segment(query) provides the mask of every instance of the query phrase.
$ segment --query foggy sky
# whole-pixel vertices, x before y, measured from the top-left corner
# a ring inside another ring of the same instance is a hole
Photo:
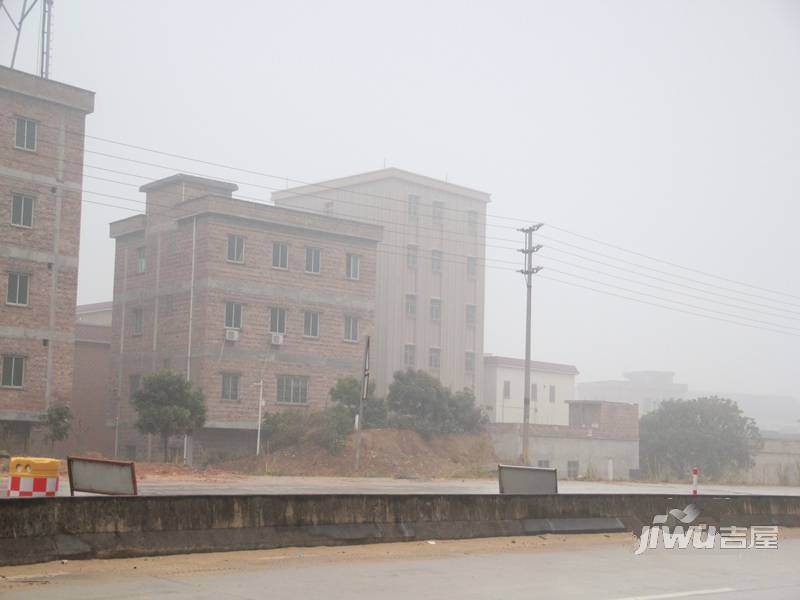
[[[489,214],[545,222],[673,262],[798,296],[777,296],[675,269],[543,227],[542,234],[600,252],[728,287],[800,305],[799,239],[800,141],[800,3],[787,1],[717,2],[189,2],[55,1],[53,78],[96,91],[96,112],[87,119],[89,134],[310,182],[394,165],[492,193]],[[619,378],[623,371],[641,369],[675,370],[679,380],[697,389],[799,395],[800,338],[700,318],[538,279],[534,291],[534,359],[576,364],[583,380]],[[107,223],[135,213],[88,203],[83,206],[79,303],[112,299],[113,249]],[[524,285],[521,274],[487,268],[486,352],[523,356]],[[283,188],[286,181],[232,172],[89,140],[87,148],[165,165],[164,170],[87,154],[85,163],[156,178],[184,169],[240,181],[241,194],[269,200],[269,189],[248,187],[244,182]],[[546,260],[550,256],[631,278],[636,276],[551,251],[556,244],[540,238],[545,247],[537,261],[548,275],[625,295],[631,294],[554,273],[549,267],[653,294],[660,292]],[[488,259],[519,261],[515,248],[522,244],[514,222],[489,218],[488,236],[513,241],[488,241]],[[143,201],[136,188],[86,177],[84,189]],[[783,320],[672,295],[677,300],[800,328],[800,320]],[[140,185],[146,180],[87,168],[86,174]],[[86,193],[85,200],[142,208],[138,204]],[[28,39],[21,67],[32,71],[35,42]],[[7,65],[7,38],[0,46]]]

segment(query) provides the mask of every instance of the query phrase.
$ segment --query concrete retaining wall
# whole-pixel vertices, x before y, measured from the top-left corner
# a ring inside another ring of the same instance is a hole
[[[65,558],[108,558],[198,552],[439,539],[455,539],[558,532],[637,531],[657,514],[695,502],[702,512],[698,522],[714,525],[737,525],[770,524],[800,527],[800,497],[772,496],[737,496],[731,497],[598,494],[538,496],[452,495],[153,496],[145,497],[67,497],[0,500],[0,565],[21,564]]]

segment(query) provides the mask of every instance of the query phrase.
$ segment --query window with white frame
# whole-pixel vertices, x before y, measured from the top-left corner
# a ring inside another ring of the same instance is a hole
[[[404,366],[407,368],[415,368],[416,364],[416,346],[412,344],[406,344],[404,347]]]
[[[234,302],[225,302],[225,329],[241,329],[242,325],[242,304]]]
[[[131,331],[131,335],[136,336],[142,335],[143,331],[143,309],[139,308],[135,308],[132,310]]]
[[[7,278],[7,294],[6,303],[10,305],[25,306],[29,305],[29,295],[30,273],[10,272]]]
[[[278,269],[288,269],[288,248],[287,244],[278,242],[273,242],[272,261],[272,267]]]
[[[549,468],[550,464],[549,460],[538,460],[536,465],[540,468]]]
[[[33,197],[21,194],[12,194],[11,224],[15,226],[28,228],[32,227],[33,217]]]
[[[37,147],[37,133],[38,125],[36,121],[23,117],[16,117],[15,147],[23,150],[35,151]]]
[[[222,389],[221,396],[222,400],[235,401],[239,401],[240,373],[222,373]]]
[[[475,368],[475,353],[471,351],[467,351],[465,354],[465,370],[468,372],[474,372]]]
[[[440,201],[434,201],[432,205],[432,218],[433,222],[439,224],[443,222],[444,203]]]
[[[418,256],[418,245],[408,245],[406,259],[407,257],[407,268],[412,269],[412,270],[417,268]]]
[[[416,316],[416,294],[406,294],[405,301],[405,312],[407,317],[412,317],[412,318]]]
[[[555,403],[556,399],[556,388],[554,385],[550,385],[549,388],[549,402],[554,403]]]
[[[352,254],[347,254],[346,263],[346,278],[353,280],[358,280],[360,277],[360,255]]]
[[[25,377],[26,357],[19,355],[4,355],[2,365],[2,387],[14,387],[19,388],[23,387]]]
[[[345,341],[352,342],[358,342],[358,336],[359,318],[352,316],[345,316],[345,332],[344,337]]]
[[[441,352],[440,348],[429,348],[429,368],[434,369],[440,369]]]
[[[285,334],[286,330],[286,309],[279,307],[272,307],[270,310],[270,333],[274,333]]]
[[[508,379],[503,382],[503,399],[508,400],[511,398],[511,383]]]
[[[136,273],[141,274],[145,272],[146,268],[146,247],[139,247],[136,251]]]
[[[319,337],[319,327],[320,313],[312,311],[304,311],[304,337],[317,338]]]
[[[430,319],[433,321],[441,321],[441,299],[437,298],[432,298],[430,301]]]
[[[477,273],[477,257],[467,257],[467,276],[470,278],[474,278]]]
[[[418,219],[419,211],[419,203],[420,199],[418,195],[412,194],[408,194],[408,216],[410,221],[415,221]]]
[[[465,312],[465,320],[468,325],[474,325],[476,322],[476,316],[477,312],[476,305],[472,304],[467,304]]]
[[[227,259],[229,262],[244,263],[244,255],[245,239],[243,236],[235,235],[228,235],[227,240]]]
[[[431,250],[431,269],[433,273],[440,273],[442,269],[442,252],[439,250]]]
[[[321,250],[318,248],[310,247],[306,247],[305,272],[315,274],[320,274],[320,268]]]
[[[280,375],[277,379],[277,402],[285,404],[308,404],[308,377],[304,376],[288,375]]]

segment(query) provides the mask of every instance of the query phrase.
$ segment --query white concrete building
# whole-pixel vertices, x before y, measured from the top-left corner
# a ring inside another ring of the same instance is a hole
[[[634,403],[639,406],[639,414],[643,415],[656,409],[664,400],[675,399],[685,399],[688,395],[688,385],[674,382],[675,373],[668,371],[636,371],[623,373],[625,380],[609,380],[582,382],[578,384],[578,393],[581,400]]]
[[[524,406],[524,359],[486,355],[483,360],[484,366],[484,380],[483,393],[480,400],[491,421],[497,423],[522,423]],[[569,401],[575,400],[575,378],[578,373],[576,366],[536,361],[531,361],[531,407],[530,422],[535,424],[558,425],[569,425]]]

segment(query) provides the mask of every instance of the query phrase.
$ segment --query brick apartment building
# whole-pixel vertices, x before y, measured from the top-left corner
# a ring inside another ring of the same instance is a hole
[[[237,185],[179,174],[141,186],[146,195],[146,213],[112,223],[109,231],[116,244],[112,331],[112,361],[110,423],[117,426],[116,454],[148,459],[152,446],[134,430],[135,415],[129,400],[143,375],[165,368],[184,372],[206,395],[208,413],[206,427],[194,436],[195,453],[214,450],[236,453],[254,450],[260,382],[263,378],[264,411],[307,410],[324,407],[329,401],[329,390],[338,377],[360,373],[364,336],[373,334],[375,303],[376,248],[382,234],[380,226],[232,198]],[[171,453],[181,453],[182,440],[172,440]]]
[[[0,304],[0,355],[2,359],[0,379],[0,422],[6,450],[26,450],[33,425],[53,403],[68,403],[72,400],[74,332],[81,208],[84,129],[86,115],[93,111],[95,93],[0,66],[0,274],[4,300]]]
[[[483,363],[484,281],[486,207],[491,197],[487,193],[395,168],[385,169],[274,192],[272,198],[276,204],[373,223],[384,227],[384,237],[378,248],[376,333],[374,343],[373,367],[378,395],[386,392],[394,371],[412,368],[426,370],[452,389],[472,388],[479,397],[482,393]]]

